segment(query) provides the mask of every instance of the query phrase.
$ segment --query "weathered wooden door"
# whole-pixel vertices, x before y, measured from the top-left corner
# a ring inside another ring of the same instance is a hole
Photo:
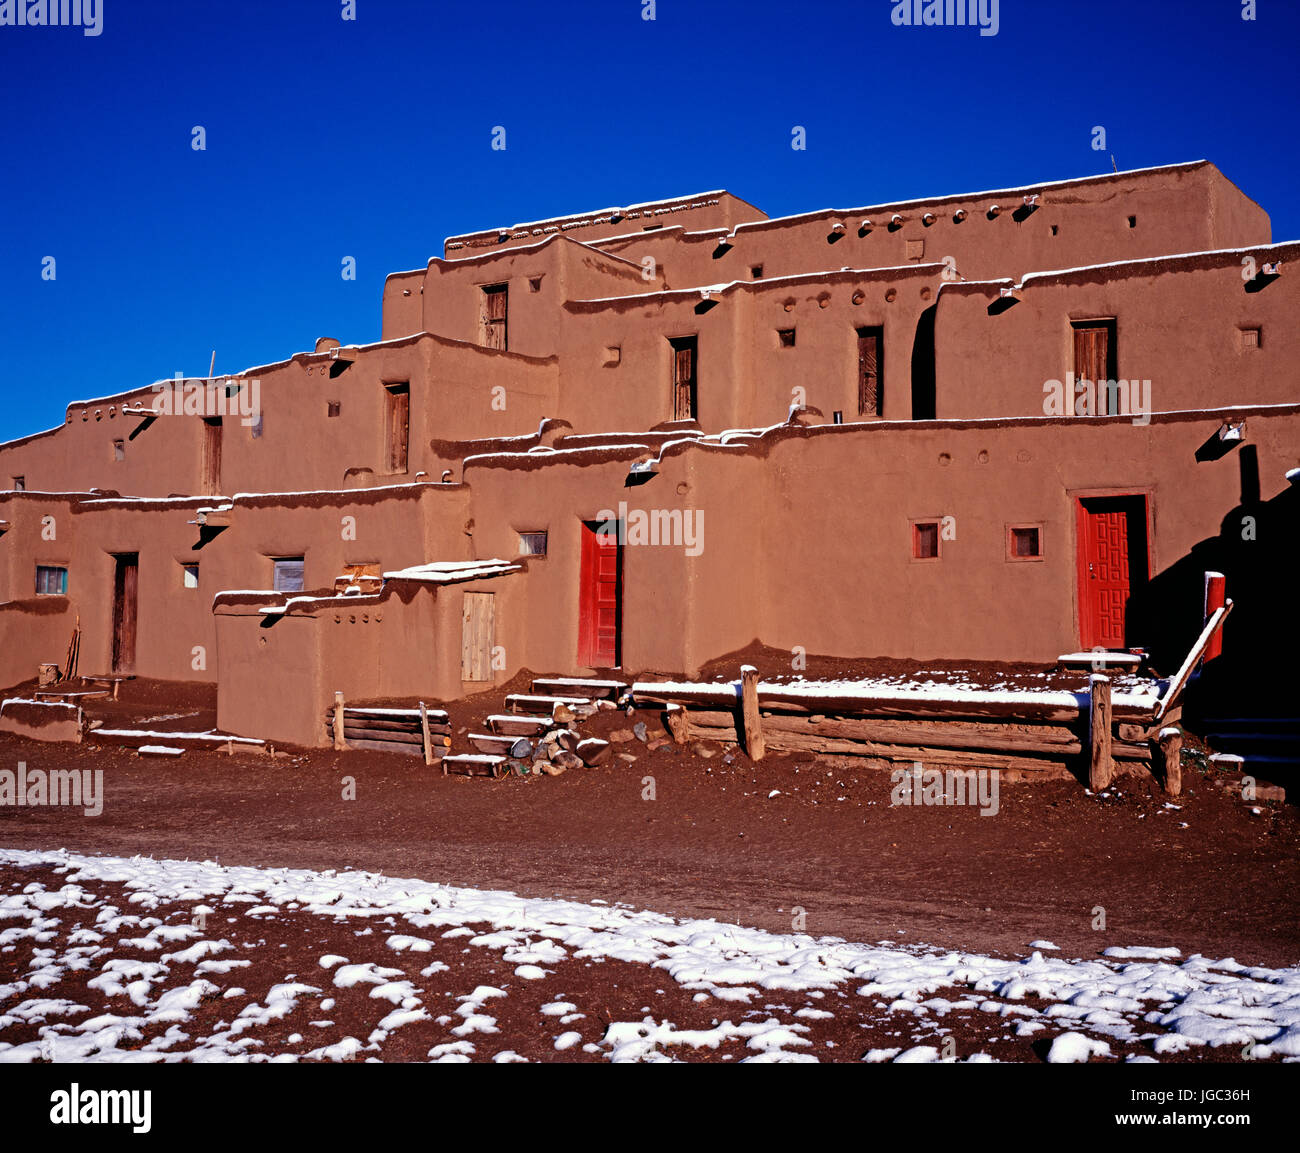
[[[671,339],[673,354],[673,420],[693,420],[697,418],[697,336]]]
[[[387,408],[385,422],[386,454],[387,471],[391,473],[403,473],[408,472],[410,407],[409,383],[385,385]]]
[[[117,673],[129,673],[134,671],[136,654],[136,639],[138,592],[138,554],[115,554],[114,594],[112,624],[112,672]]]
[[[492,680],[492,651],[494,643],[494,594],[465,592],[463,603],[462,626],[462,682],[483,682]]]
[[[1135,588],[1146,580],[1147,553],[1146,542],[1145,499],[1141,496],[1082,498],[1079,503],[1078,535],[1079,561],[1078,566],[1080,631],[1082,648],[1123,648],[1126,640],[1126,614],[1129,600]]]
[[[621,621],[622,551],[616,531],[601,531],[609,527],[603,522],[583,523],[580,578],[578,665],[592,668],[617,668],[621,662]]]
[[[221,417],[204,418],[201,487],[202,495],[213,495],[218,493],[220,489],[223,426]]]
[[[481,322],[484,345],[490,349],[508,350],[507,316],[508,312],[508,285],[494,285],[482,288],[482,311]]]
[[[1104,382],[1114,378],[1114,325],[1112,321],[1092,322],[1074,324],[1074,370],[1076,380],[1086,380],[1094,382]],[[1104,414],[1105,410],[1101,403],[1100,392],[1096,414]]]
[[[883,359],[883,330],[878,327],[866,327],[857,329],[858,339],[858,415],[883,416],[883,394],[882,381]]]

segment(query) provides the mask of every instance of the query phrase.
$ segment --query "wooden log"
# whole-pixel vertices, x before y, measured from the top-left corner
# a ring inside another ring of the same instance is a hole
[[[832,755],[851,755],[899,761],[918,761],[929,764],[1006,769],[1019,768],[1035,770],[1060,768],[1067,758],[1065,754],[1054,753],[1049,756],[1033,756],[1021,751],[1009,752],[964,749],[948,750],[924,746],[910,746],[846,738],[830,738],[807,733],[764,731],[767,751],[802,751]],[[689,739],[736,743],[736,730],[704,726],[689,728]]]
[[[424,702],[420,700],[419,705],[424,760],[426,765],[431,765],[433,761],[429,716]]]
[[[817,719],[770,715],[764,718],[764,731],[769,737],[776,732],[809,732],[828,737],[845,737],[890,743],[924,745],[945,748],[967,748],[997,750],[1014,748],[1063,755],[1079,754],[1082,750],[1081,738],[1070,728],[1063,725],[1031,725],[1012,727],[1013,723],[999,723],[939,720],[902,721],[882,718],[828,717]]]
[[[412,718],[383,716],[345,708],[344,713],[345,724],[358,723],[375,728],[390,728],[420,733],[422,726],[418,711]],[[451,732],[450,722],[436,720],[436,712],[429,710],[429,724],[431,732]],[[327,723],[332,722],[333,716],[332,711],[327,716]]]
[[[418,745],[395,742],[364,740],[351,740],[348,747],[358,749],[414,756],[418,757],[422,754]]]
[[[1093,791],[1101,791],[1108,787],[1113,779],[1111,685],[1109,678],[1102,674],[1093,674],[1090,678],[1090,730],[1089,737],[1090,749],[1089,782]]]
[[[1181,792],[1181,764],[1182,732],[1170,726],[1163,730],[1152,743],[1152,753],[1158,752],[1161,779],[1166,793],[1171,796],[1178,796]]]
[[[334,696],[335,703],[334,708],[333,741],[335,751],[346,750],[344,731],[345,727],[344,710],[344,697],[342,692],[336,692]]]
[[[355,726],[349,725],[344,727],[344,736],[346,741],[350,742],[355,738],[398,744],[408,744],[423,748],[422,737],[418,734],[399,733],[388,730],[373,730],[363,726]]]
[[[762,760],[765,750],[763,727],[759,709],[757,688],[759,675],[757,668],[750,665],[744,665],[741,669],[742,712],[745,743],[745,750],[750,759],[756,762]]]
[[[1154,713],[1153,722],[1158,723],[1165,721],[1171,708],[1181,696],[1197,664],[1208,648],[1212,639],[1223,625],[1233,608],[1233,601],[1229,598],[1222,607],[1218,608],[1206,623],[1199,637],[1161,699]]]
[[[664,723],[671,736],[674,743],[680,746],[686,742],[688,722],[686,711],[681,705],[669,705],[665,712]]]

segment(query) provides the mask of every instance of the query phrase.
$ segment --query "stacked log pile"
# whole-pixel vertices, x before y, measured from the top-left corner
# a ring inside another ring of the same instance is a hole
[[[334,706],[326,713],[326,727],[336,749],[356,748],[424,757],[426,764],[433,764],[447,754],[451,744],[451,726],[449,716],[445,711],[425,708],[409,709],[345,707],[340,694]]]

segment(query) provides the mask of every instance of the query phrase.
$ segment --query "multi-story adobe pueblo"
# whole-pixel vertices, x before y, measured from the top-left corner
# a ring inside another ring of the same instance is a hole
[[[63,426],[0,445],[0,686],[32,680],[40,662],[60,662],[79,620],[81,671],[216,683],[222,730],[304,745],[325,743],[321,717],[332,697],[456,699],[529,669],[579,674],[612,667],[686,674],[753,641],[810,654],[1042,662],[1076,650],[1142,648],[1166,675],[1200,631],[1205,570],[1224,572],[1236,610],[1223,635],[1222,680],[1265,699],[1291,676],[1298,629],[1289,564],[1300,477],[1300,275],[1289,269],[1300,243],[1272,244],[1268,215],[1206,161],[1050,183],[773,219],[724,191],[454,236],[427,266],[387,277],[379,343],[346,346],[321,338],[311,352],[214,381],[172,381],[69,405]]]

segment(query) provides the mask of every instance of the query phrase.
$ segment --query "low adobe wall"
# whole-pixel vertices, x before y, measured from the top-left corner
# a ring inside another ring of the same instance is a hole
[[[0,701],[0,731],[45,742],[80,742],[82,738],[82,711],[79,706],[61,702],[47,702],[16,698]]]

